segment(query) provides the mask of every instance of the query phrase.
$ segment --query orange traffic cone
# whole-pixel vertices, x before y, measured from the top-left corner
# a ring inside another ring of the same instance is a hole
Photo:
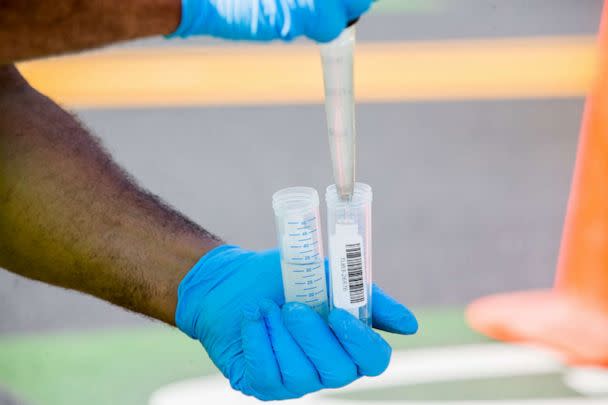
[[[561,244],[555,288],[547,291],[536,291],[506,294],[482,298],[471,304],[467,311],[467,317],[472,328],[495,339],[539,344],[559,351],[565,355],[568,362],[572,364],[608,367],[608,2],[605,2],[599,36],[599,73],[587,99],[583,120],[573,180]]]

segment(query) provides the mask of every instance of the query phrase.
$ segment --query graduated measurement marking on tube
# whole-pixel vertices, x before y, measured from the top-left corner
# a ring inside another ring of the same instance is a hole
[[[318,229],[318,219],[316,215],[305,214],[303,215],[293,215],[285,219],[282,230],[283,238],[281,242],[281,264],[283,276],[283,284],[286,300],[304,303],[308,305],[320,314],[326,314],[328,309],[328,300],[322,266],[322,244],[318,239],[321,233]]]
[[[318,240],[319,234],[318,229],[318,217],[314,215],[306,215],[304,216],[293,216],[285,221],[284,235],[282,249],[283,282],[285,290],[290,292],[290,296],[301,302],[309,302],[304,300],[317,300],[309,304],[313,307],[327,302],[327,296],[321,252],[319,248],[323,244]]]

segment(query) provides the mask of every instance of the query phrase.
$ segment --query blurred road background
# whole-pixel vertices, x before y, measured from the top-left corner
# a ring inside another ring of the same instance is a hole
[[[594,41],[602,4],[601,0],[383,0],[359,23],[358,86],[359,179],[374,187],[374,279],[413,308],[457,308],[424,318],[422,338],[395,340],[396,348],[478,342],[461,321],[461,308],[473,298],[494,292],[543,287],[552,284],[585,92],[593,74]],[[322,191],[332,181],[316,48],[303,42],[288,47],[235,44],[206,39],[173,42],[154,37],[76,58],[22,65],[21,69],[34,84],[70,108],[99,137],[110,152],[141,184],[225,240],[253,249],[273,247],[275,239],[270,195],[285,186],[307,185]],[[75,393],[70,403],[119,403],[112,393],[116,388],[125,404],[144,403],[150,392],[169,381],[212,371],[197,362],[201,350],[173,332],[149,326],[154,322],[86,296],[37,283],[0,271],[0,360],[0,384],[52,404],[67,404],[65,397]],[[510,381],[536,394],[575,395],[563,387],[556,376]],[[470,398],[484,392],[478,385],[468,391],[421,388],[420,394],[445,392],[444,398]],[[485,387],[500,399],[504,381]],[[0,394],[0,405],[18,403]],[[160,81],[153,68],[165,71]]]
[[[454,90],[448,99],[440,94],[449,67],[428,66],[430,89],[416,90],[423,102],[397,91],[396,102],[363,102],[358,105],[359,179],[374,187],[374,278],[388,290],[412,307],[461,306],[479,295],[515,289],[545,287],[551,284],[567,197],[583,103],[584,84],[555,97],[541,89],[501,96],[500,83],[484,82],[482,101],[467,93],[467,88]],[[297,185],[315,186],[321,193],[331,181],[331,174],[323,106],[317,102],[290,103],[291,96],[266,76],[264,86],[271,88],[284,103],[233,103],[215,105],[162,107],[162,102],[142,108],[135,104],[113,106],[111,100],[101,107],[77,108],[73,112],[100,137],[110,152],[144,186],[225,240],[253,249],[272,247],[275,242],[270,197],[279,188]],[[463,58],[477,58],[509,41],[551,43],[574,41],[592,44],[601,9],[601,0],[463,0],[390,1],[360,22],[359,36],[362,47],[410,42],[424,53],[426,43],[438,54],[454,45],[478,44]],[[0,333],[101,327],[111,325],[146,324],[146,320],[89,297],[40,284],[0,271]],[[120,46],[161,52],[166,47],[214,47],[226,44],[205,40],[168,42],[160,38]],[[525,75],[550,75],[554,67],[542,65],[508,70],[514,81]],[[574,58],[559,69],[576,72],[581,62]],[[481,69],[469,74],[480,77],[493,74]],[[229,78],[238,85],[238,76]],[[559,46],[551,52],[561,54]]]

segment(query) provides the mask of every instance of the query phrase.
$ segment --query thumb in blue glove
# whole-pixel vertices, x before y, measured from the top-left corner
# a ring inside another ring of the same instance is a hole
[[[296,303],[283,304],[283,293],[279,254],[277,250],[255,253],[232,246],[222,246],[208,253],[186,276],[179,287],[176,320],[178,327],[188,335],[201,341],[213,362],[230,381],[233,388],[262,400],[272,400],[296,398],[321,389],[342,387],[362,376],[375,376],[381,374],[390,362],[391,348],[381,336],[345,311],[337,309],[331,312],[327,323],[309,307]],[[415,333],[418,327],[415,317],[407,309],[374,286],[372,295],[374,327],[396,333],[407,334]]]
[[[305,36],[320,42],[328,42],[337,37],[349,22],[359,17],[370,8],[372,0],[182,0],[182,15],[180,24],[176,31],[168,37],[188,37],[194,35],[206,35],[235,40],[248,40],[267,41],[276,39],[291,40],[300,36]]]

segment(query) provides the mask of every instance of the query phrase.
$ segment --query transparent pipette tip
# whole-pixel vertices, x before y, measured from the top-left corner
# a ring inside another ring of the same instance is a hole
[[[356,159],[356,138],[355,115],[354,88],[353,73],[355,38],[355,28],[351,27],[343,31],[341,35],[333,41],[321,46],[322,63],[324,76],[325,104],[329,142],[335,183],[338,189],[338,193],[341,200],[350,200],[354,190]]]
[[[356,208],[360,208],[360,207],[371,203],[373,199],[373,194],[371,186],[363,183],[355,183],[351,194],[349,200],[344,200],[338,191],[338,187],[334,184],[327,187],[326,192],[326,198],[327,206],[333,209]]]

